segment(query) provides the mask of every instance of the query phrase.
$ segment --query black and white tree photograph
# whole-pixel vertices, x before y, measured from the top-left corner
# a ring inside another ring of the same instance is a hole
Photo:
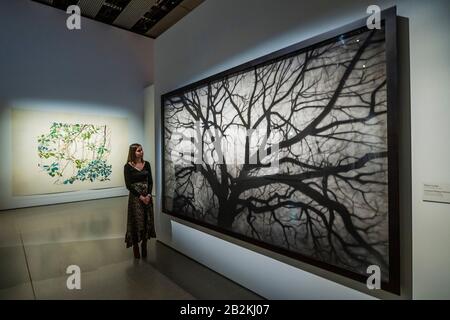
[[[278,249],[291,252],[314,261],[365,276],[367,267],[374,264],[380,267],[383,281],[389,281],[389,235],[387,86],[385,29],[362,28],[292,53],[273,59],[186,90],[163,96],[163,211],[208,226]]]

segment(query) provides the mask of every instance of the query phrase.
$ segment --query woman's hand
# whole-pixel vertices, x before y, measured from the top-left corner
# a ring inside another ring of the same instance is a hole
[[[147,204],[148,204],[152,203],[152,197],[149,193],[146,197],[147,199]]]
[[[140,201],[147,205],[148,204],[148,200],[147,196],[140,195],[139,197]]]
[[[152,200],[151,195],[149,194],[146,196],[140,195],[139,199],[146,205],[149,205],[150,202],[151,204]]]

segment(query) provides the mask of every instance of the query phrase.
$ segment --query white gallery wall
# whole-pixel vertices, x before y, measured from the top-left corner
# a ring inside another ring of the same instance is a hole
[[[154,86],[153,84],[145,88],[144,93],[144,125],[145,137],[143,145],[144,151],[144,157],[150,164],[152,170],[153,182],[155,178],[155,115],[155,111],[154,100],[155,102],[154,93]],[[155,197],[155,184],[151,193]]]
[[[124,195],[128,194],[124,187],[68,192],[53,194],[14,197],[11,188],[13,161],[22,154],[12,154],[11,119],[11,110],[17,108],[47,112],[62,112],[92,116],[125,118],[128,122],[128,143],[144,142],[144,88],[153,83],[153,39],[148,38],[88,19],[81,18],[81,30],[67,30],[66,21],[69,15],[60,10],[28,0],[0,0],[0,145],[1,155],[0,178],[0,210],[4,209],[107,197]],[[127,148],[123,152],[123,163],[126,163]],[[29,181],[39,186],[40,181]]]
[[[404,17],[400,30],[403,36],[400,40],[400,66],[402,111],[400,129],[400,193],[402,240],[402,298],[450,298],[450,231],[450,204],[422,202],[423,183],[450,183],[449,148],[450,129],[449,64],[450,51],[449,36],[449,2],[445,0],[424,1],[420,0],[377,1],[369,0],[320,0],[314,1],[302,0],[208,0],[155,40],[155,127],[158,160],[161,151],[160,118],[160,96],[165,93],[298,42],[336,28],[364,17],[368,6],[374,3],[385,9],[396,4],[398,15]],[[250,246],[185,223],[179,223],[166,214],[157,214],[157,232],[160,240],[216,271],[269,299],[345,299],[396,298],[393,294],[367,290],[364,285],[276,255]],[[161,195],[161,162],[157,161],[157,194]]]

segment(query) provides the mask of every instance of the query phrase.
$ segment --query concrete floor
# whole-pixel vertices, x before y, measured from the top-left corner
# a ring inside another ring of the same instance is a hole
[[[126,220],[127,197],[114,198],[4,211],[0,211],[0,299],[172,299],[233,299],[238,300],[261,299],[261,297],[188,258],[158,241],[153,240],[149,242],[149,257],[145,260],[134,260],[131,249],[125,249],[124,239]],[[75,264],[81,268],[81,290],[69,290],[66,285],[67,278],[66,267]]]

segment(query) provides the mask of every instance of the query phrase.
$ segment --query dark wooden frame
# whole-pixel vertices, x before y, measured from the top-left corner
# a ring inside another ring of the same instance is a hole
[[[388,155],[389,228],[389,282],[382,281],[381,289],[400,295],[400,252],[399,197],[399,163],[398,146],[399,132],[398,128],[399,118],[397,37],[397,20],[396,7],[391,7],[381,12],[381,19],[385,26],[386,51],[387,109]],[[343,34],[366,28],[367,18],[364,18],[344,26],[274,52],[206,78],[164,94],[161,97],[161,136],[162,148],[161,152],[162,170],[162,212],[173,216],[253,244],[278,253],[349,278],[365,283],[369,274],[365,276],[327,263],[315,260],[301,254],[277,247],[206,223],[169,211],[164,207],[165,191],[164,183],[165,179],[164,148],[164,101],[169,97],[193,90],[204,85],[226,77],[244,72],[255,67],[270,63],[276,60],[297,54],[301,51],[334,39]]]

